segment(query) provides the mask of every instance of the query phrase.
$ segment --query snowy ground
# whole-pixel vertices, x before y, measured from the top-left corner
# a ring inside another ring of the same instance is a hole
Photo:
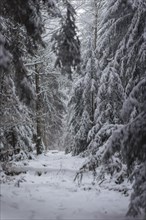
[[[65,155],[64,152],[59,152],[51,151],[45,155],[42,155],[31,161],[17,163],[18,169],[24,168],[22,169],[28,170],[26,174],[21,174],[17,176],[11,181],[1,185],[0,202],[1,220],[23,220],[54,220],[52,219],[61,220],[69,219],[76,220],[92,219],[101,220],[122,220],[133,219],[131,218],[125,217],[129,201],[129,197],[126,197],[118,192],[106,189],[97,185],[91,185],[92,178],[91,178],[90,174],[86,174],[81,185],[79,187],[78,183],[73,182],[74,177],[76,172],[85,160],[85,159],[77,157],[71,157],[71,155]]]

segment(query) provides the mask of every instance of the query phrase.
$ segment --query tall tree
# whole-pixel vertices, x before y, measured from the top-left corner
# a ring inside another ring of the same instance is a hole
[[[146,208],[145,210],[146,204],[145,199],[146,191],[145,187],[146,181],[146,151],[146,113],[145,109],[146,105],[146,80],[143,79],[134,87],[129,96],[125,102],[123,106],[123,110],[122,114],[124,118],[130,117],[131,111],[132,113],[133,108],[137,108],[137,116],[132,120],[127,123],[120,129],[113,133],[107,144],[106,151],[104,155],[104,159],[107,164],[107,160],[116,152],[121,151],[123,161],[127,163],[128,169],[128,174],[130,175],[130,179],[133,180],[134,178],[133,192],[131,196],[131,200],[128,213],[126,214],[136,216],[141,213],[141,209],[146,213]]]
[[[65,19],[63,18],[61,23],[61,29],[54,34],[53,37],[55,40],[55,42],[53,48],[57,56],[56,63],[55,65],[61,67],[62,71],[63,74],[67,73],[69,74],[69,78],[71,78],[72,68],[76,68],[79,67],[80,61],[80,43],[79,39],[77,35],[77,28],[75,24],[75,17],[76,13],[75,10],[71,4],[66,0],[64,0],[66,7],[66,14]]]
[[[82,68],[82,76],[81,78],[76,85],[77,85],[74,89],[74,94],[72,97],[72,104],[74,107],[72,118],[70,126],[74,127],[74,133],[71,135],[74,135],[74,140],[73,155],[76,155],[86,150],[88,145],[88,141],[87,139],[89,130],[90,130],[94,123],[95,100],[95,99],[97,92],[97,80],[98,82],[97,70],[98,66],[91,42],[91,39],[89,42],[89,48],[86,54],[86,59],[84,59],[84,62]]]
[[[70,150],[69,150],[67,146],[67,151],[71,150],[74,156],[86,150],[89,143],[88,137],[88,133],[94,124],[94,114],[96,106],[96,99],[98,87],[98,75],[100,71],[99,68],[96,56],[96,47],[98,23],[98,15],[101,2],[95,0],[84,4],[83,10],[85,10],[85,15],[88,9],[91,16],[88,24],[85,25],[86,28],[84,30],[80,30],[82,34],[81,37],[85,34],[85,38],[83,39],[82,46],[82,61],[80,73],[81,76],[76,80],[75,78],[75,85],[71,94],[71,98],[69,104],[71,113],[69,117],[69,121],[68,125],[69,127],[68,132],[69,136],[71,136],[74,138],[70,142]],[[80,26],[80,21],[79,22],[79,28]],[[84,13],[81,15],[84,16]],[[68,134],[67,137],[68,139]]]
[[[20,118],[24,118],[20,107],[17,109],[13,100],[18,99],[19,106],[24,105],[27,110],[28,114],[28,124],[27,128],[23,124],[21,135],[23,140],[23,134],[26,132],[29,139],[32,144],[32,138],[35,131],[35,124],[34,119],[36,91],[38,92],[38,97],[40,97],[39,91],[40,85],[40,69],[37,67],[36,83],[37,87],[35,88],[34,84],[35,76],[30,69],[27,68],[27,62],[31,60],[36,54],[38,49],[43,46],[44,47],[45,45],[42,39],[42,34],[45,29],[44,24],[44,20],[42,16],[44,12],[43,11],[47,12],[52,16],[62,16],[56,6],[55,1],[47,0],[42,1],[38,0],[28,0],[22,3],[22,0],[16,0],[12,1],[2,0],[0,3],[0,29],[1,33],[0,38],[0,54],[1,52],[0,61],[1,69],[2,73],[0,77],[0,83],[2,83],[2,94],[1,94],[3,102],[2,101],[1,115],[6,109],[6,105],[8,100],[11,108],[7,111],[8,115],[12,115],[12,118],[18,119],[17,114],[21,116]],[[7,91],[8,86],[11,88],[11,92],[15,97],[11,99],[11,101],[7,99],[4,93],[4,87]],[[68,40],[70,43],[76,35],[75,31],[74,34]],[[16,116],[14,117],[11,109],[20,110],[15,112]],[[39,100],[38,98],[37,107],[38,113],[40,108]],[[5,136],[2,124],[1,135]],[[10,63],[10,67],[6,70],[7,64]],[[13,124],[15,120],[11,124],[11,130],[13,130]],[[73,29],[75,20],[72,20]],[[17,128],[18,136],[20,136],[18,127]],[[5,74],[7,70],[7,74],[6,77],[3,77]],[[65,65],[72,65],[71,61],[69,64]],[[66,51],[69,53],[72,51]],[[40,124],[39,120],[37,124]],[[3,137],[2,139],[7,139]],[[15,92],[12,90],[15,89]],[[78,53],[78,49],[76,52]],[[42,129],[38,129],[39,131]]]
[[[128,214],[136,216],[143,210],[145,213],[145,180],[146,182],[145,163],[146,159],[145,154],[146,141],[145,132],[145,103],[146,99],[145,95],[146,87],[145,81],[146,75],[146,42],[145,34],[146,22],[145,18],[146,14],[146,3],[144,0],[132,1],[111,0],[106,2],[105,8],[100,25],[99,37],[97,41],[97,52],[101,74],[100,80],[101,84],[101,88],[99,87],[97,98],[97,111],[95,111],[96,125],[98,130],[98,119],[100,119],[103,124],[99,123],[102,133],[101,138],[103,134],[104,125],[108,123],[110,127],[114,122],[116,131],[108,132],[108,138],[103,137],[100,144],[100,138],[97,132],[95,130],[95,135],[97,142],[94,143],[95,149],[95,157],[99,160],[99,154],[101,154],[100,161],[105,163],[109,170],[115,170],[111,173],[121,172],[122,166],[117,166],[117,160],[120,165],[126,164],[127,168],[126,173],[134,178],[133,193],[131,197],[131,202],[129,208]],[[123,105],[123,115],[120,114],[120,110]],[[101,147],[99,152],[98,143]]]

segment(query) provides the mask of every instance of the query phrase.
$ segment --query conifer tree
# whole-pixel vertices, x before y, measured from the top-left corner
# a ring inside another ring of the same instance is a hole
[[[94,117],[96,106],[96,98],[99,84],[99,75],[100,71],[96,55],[96,44],[97,38],[98,20],[99,10],[101,6],[101,1],[95,1],[97,0],[89,2],[85,2],[85,17],[86,15],[87,10],[90,18],[87,24],[85,19],[85,24],[86,24],[84,29],[81,28],[82,35],[86,37],[82,41],[82,61],[80,75],[81,75],[78,79],[73,88],[72,97],[69,104],[71,113],[69,123],[69,129],[68,133],[73,137],[71,144],[70,151],[71,149],[73,155],[76,155],[82,152],[86,151],[89,144],[90,139],[88,139],[88,134],[91,129],[95,124]],[[84,19],[84,12],[82,15]]]
[[[62,73],[67,73],[69,74],[69,78],[71,78],[72,68],[76,68],[79,67],[80,61],[80,43],[79,39],[77,35],[77,28],[75,24],[75,17],[76,13],[72,5],[66,0],[65,0],[66,10],[66,17],[62,19],[61,29],[56,33],[53,36],[54,40],[55,38],[55,42],[53,48],[53,49],[57,56],[55,67],[56,65],[62,69]]]
[[[99,84],[98,90],[96,98],[96,107],[94,117],[95,123],[91,130],[90,131],[88,137],[88,139],[90,143],[88,147],[90,151],[94,154],[100,149],[98,148],[103,146],[103,145],[108,139],[112,133],[113,130],[117,128],[117,124],[121,124],[120,113],[124,98],[124,90],[120,79],[119,76],[114,68],[115,67],[111,67],[107,66],[101,73],[100,75]]]
[[[94,123],[95,97],[96,97],[97,89],[97,69],[98,65],[96,59],[93,49],[92,44],[90,39],[88,45],[89,46],[88,50],[85,55],[84,58],[84,63],[83,61],[81,72],[82,70],[82,76],[78,80],[74,88],[73,89],[72,97],[69,104],[71,106],[72,112],[71,118],[69,124],[72,134],[70,134],[74,136],[74,143],[72,147],[72,151],[73,155],[77,155],[82,152],[86,150],[88,145],[87,138],[89,130],[90,130]]]
[[[44,20],[42,16],[42,9],[50,15],[61,17],[62,16],[56,6],[55,1],[47,0],[42,1],[38,0],[29,0],[25,1],[25,3],[20,0],[16,0],[12,1],[2,0],[0,3],[0,29],[1,33],[0,38],[0,64],[2,72],[0,76],[0,81],[2,90],[2,94],[1,94],[3,102],[1,103],[2,107],[0,111],[1,114],[6,111],[5,106],[6,108],[7,101],[9,101],[9,106],[16,111],[7,111],[7,115],[12,115],[13,119],[11,125],[11,130],[13,130],[13,124],[16,119],[21,119],[25,118],[20,108],[16,108],[15,103],[13,99],[18,101],[16,105],[23,106],[27,111],[28,115],[28,122],[27,127],[23,125],[20,120],[20,128],[16,124],[18,135],[22,141],[23,137],[23,134],[26,133],[30,143],[33,147],[32,138],[34,134],[35,137],[35,104],[36,92],[34,84],[35,79],[35,75],[31,73],[35,70],[27,67],[27,63],[37,54],[37,50],[41,47],[45,45],[42,39],[42,34],[45,29],[44,24]],[[11,89],[10,93],[15,95],[13,98],[8,100],[3,91],[9,87]],[[6,139],[5,133],[3,129],[4,124],[2,124],[1,128],[1,134],[3,140]],[[6,77],[2,77],[6,74],[6,70],[7,72]],[[21,135],[20,135],[18,131],[21,131]],[[74,26],[73,21],[72,19],[72,25]],[[73,35],[69,40],[72,40]],[[18,117],[20,114],[20,118]],[[10,64],[8,67],[9,62]],[[13,113],[15,116],[14,118]]]
[[[146,99],[145,95],[146,87],[145,81],[146,73],[146,52],[145,54],[146,46],[146,41],[145,34],[146,22],[145,18],[146,14],[146,4],[145,0],[131,1],[110,0],[112,1],[106,1],[106,5],[101,21],[98,41],[97,46],[97,52],[101,73],[100,77],[101,88],[99,87],[97,98],[97,109],[95,112],[96,125],[95,126],[95,131],[91,129],[91,140],[93,140],[96,158],[106,165],[103,169],[103,171],[109,170],[113,174],[121,172],[125,163],[127,167],[123,170],[127,173],[124,177],[122,173],[121,179],[130,175],[134,180],[133,191],[128,213],[130,215],[137,216],[143,210],[145,213],[145,168],[146,164],[145,151],[146,144],[145,129],[145,103]],[[108,132],[107,138],[103,137],[104,126],[102,126],[107,124],[111,125],[115,123],[115,129],[110,132],[105,128]],[[123,107],[122,114],[120,114],[120,111]],[[100,151],[98,146],[101,146]],[[109,95],[111,92],[111,99]],[[120,181],[116,183],[122,183]]]
[[[136,3],[118,1],[116,1],[106,2],[106,6],[103,14],[101,17],[102,18],[98,34],[99,36],[97,40],[97,52],[101,74],[100,75],[100,86],[98,90],[97,99],[95,115],[95,119],[96,123],[89,133],[89,138],[91,141],[89,148],[93,149],[93,148],[98,149],[98,147],[103,145],[108,139],[112,133],[114,127],[117,128],[124,121],[120,115],[120,111],[122,107],[124,100],[128,95],[132,88],[145,74],[145,64],[144,60],[145,43],[145,39],[144,35],[145,31],[145,22],[144,18],[145,14],[145,1],[140,1]],[[104,134],[107,127],[107,139]],[[111,132],[109,132],[109,128],[111,128]],[[105,11],[106,9],[106,17],[105,15]],[[100,132],[100,136],[99,136],[98,132]],[[94,153],[97,151],[94,149]],[[107,126],[109,123],[109,127]]]
[[[146,214],[145,205],[146,205],[145,201],[146,189],[145,191],[146,177],[146,169],[145,171],[146,163],[146,113],[145,109],[146,105],[146,82],[145,78],[134,87],[129,96],[125,102],[123,106],[122,114],[125,119],[129,116],[133,110],[133,108],[137,108],[137,114],[135,118],[127,123],[121,128],[114,132],[107,144],[106,151],[104,155],[104,159],[108,164],[107,160],[116,152],[119,151],[121,152],[123,162],[126,162],[128,169],[127,171],[130,179],[133,180],[134,178],[133,192],[131,196],[131,201],[129,206],[128,215],[136,216],[141,213],[141,208]]]

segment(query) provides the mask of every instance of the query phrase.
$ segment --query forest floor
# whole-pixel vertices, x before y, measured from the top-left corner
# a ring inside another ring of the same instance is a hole
[[[107,189],[107,188],[97,184],[93,185],[91,183],[93,180],[91,173],[87,173],[83,178],[81,185],[73,181],[76,173],[82,164],[85,162],[86,158],[72,157],[70,154],[66,155],[60,151],[51,151],[44,155],[40,155],[33,160],[17,162],[16,164],[17,168],[28,172],[11,177],[11,181],[7,180],[5,183],[1,183],[0,202],[1,220],[41,220],[63,220],[67,219],[78,220],[120,220],[124,220],[133,219],[133,218],[125,216],[128,206],[129,200],[129,196],[126,196],[117,191]]]

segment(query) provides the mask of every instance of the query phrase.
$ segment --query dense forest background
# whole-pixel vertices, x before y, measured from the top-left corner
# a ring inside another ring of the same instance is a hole
[[[69,0],[58,1],[54,0],[12,0],[0,0],[0,140],[1,162],[6,163],[26,159],[33,159],[34,154],[38,155],[50,149],[59,149],[71,154],[89,158],[88,162],[79,169],[76,178],[83,175],[86,170],[93,171],[94,177],[100,169],[97,180],[104,181],[105,173],[111,176],[111,180],[117,184],[122,184],[126,178],[134,182],[128,214],[135,216],[144,211],[146,214],[146,0],[140,0]]]

